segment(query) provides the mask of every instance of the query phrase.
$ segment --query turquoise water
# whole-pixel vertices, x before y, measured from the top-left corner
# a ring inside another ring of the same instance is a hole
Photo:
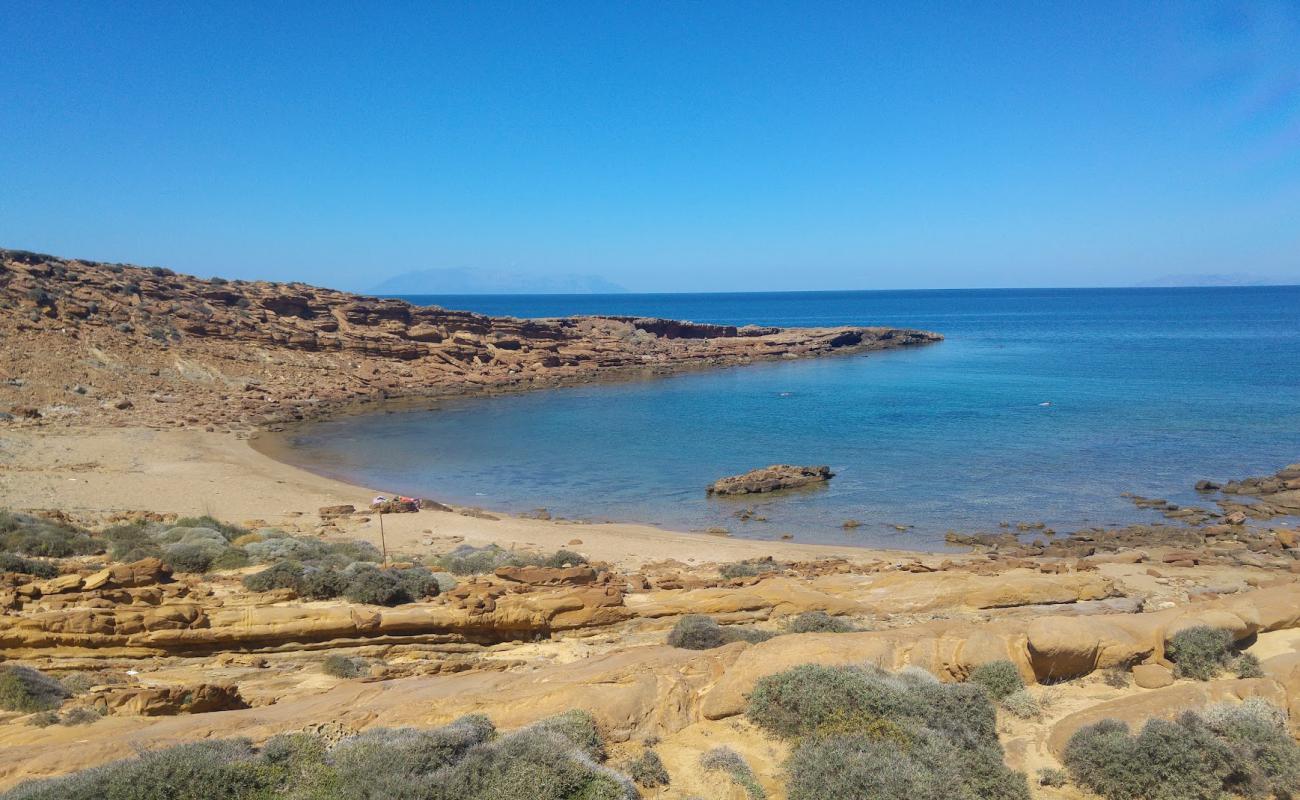
[[[652,380],[447,403],[435,411],[383,413],[321,423],[293,434],[291,460],[320,472],[398,492],[511,511],[544,507],[563,517],[651,522],[685,530],[724,525],[736,536],[773,539],[788,531],[800,540],[933,549],[948,531],[996,530],[999,522],[1041,521],[1062,531],[1088,525],[1158,519],[1120,497],[1126,490],[1193,505],[1195,480],[1260,474],[1300,460],[1300,287],[1224,289],[1004,290],[673,295],[418,297],[414,301],[517,317],[593,313],[651,315],[722,323],[792,325],[885,324],[932,329],[948,337],[942,344],[903,351],[759,365]],[[718,477],[777,462],[829,464],[838,475],[826,488],[759,500],[706,499],[703,486]],[[752,506],[769,521],[741,523],[734,513]],[[850,533],[839,527],[849,517],[865,523]]]

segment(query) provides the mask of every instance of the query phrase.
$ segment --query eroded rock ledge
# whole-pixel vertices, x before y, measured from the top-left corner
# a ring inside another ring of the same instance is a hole
[[[658,372],[931,343],[943,337],[923,331],[880,327],[786,329],[713,325],[651,318],[589,317],[537,320],[492,317],[363,296],[295,283],[204,280],[163,269],[65,259],[22,251],[0,250],[0,357],[7,379],[0,387],[0,422],[35,425],[52,419],[101,420],[120,423],[238,428],[304,419],[353,403],[544,387],[630,373]]]

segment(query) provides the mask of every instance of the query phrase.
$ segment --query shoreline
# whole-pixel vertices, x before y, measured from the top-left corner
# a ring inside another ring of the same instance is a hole
[[[381,545],[378,518],[366,513],[370,498],[379,490],[335,480],[275,459],[263,450],[267,443],[234,435],[191,430],[157,430],[146,428],[107,428],[60,431],[45,429],[6,432],[1,439],[0,485],[8,506],[20,509],[55,509],[71,515],[98,516],[141,511],[187,515],[207,514],[234,522],[261,522],[270,527],[363,539]],[[458,506],[454,512],[423,510],[417,513],[384,515],[384,534],[390,551],[422,555],[464,543],[479,546],[489,544],[538,550],[579,549],[591,558],[627,568],[671,560],[694,564],[770,557],[797,560],[843,558],[851,561],[890,560],[911,562],[968,558],[965,554],[750,539],[678,531],[636,522],[590,523],[566,520],[544,520],[487,511],[468,516]],[[343,504],[356,505],[357,514],[323,526],[317,513],[321,507]]]

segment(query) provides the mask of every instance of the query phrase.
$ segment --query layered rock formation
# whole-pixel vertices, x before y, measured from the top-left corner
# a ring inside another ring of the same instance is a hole
[[[711,495],[738,495],[766,493],[813,485],[826,482],[834,476],[828,466],[771,465],[767,467],[753,470],[740,475],[725,477],[714,482],[707,487],[706,492]]]
[[[6,380],[0,384],[0,420],[20,424],[52,419],[103,419],[124,424],[247,426],[299,419],[353,402],[540,387],[634,372],[668,372],[695,367],[896,347],[938,341],[936,333],[888,328],[789,329],[726,326],[630,317],[585,317],[544,320],[498,318],[363,296],[304,285],[199,279],[162,269],[64,259],[20,251],[0,250],[0,359]]]

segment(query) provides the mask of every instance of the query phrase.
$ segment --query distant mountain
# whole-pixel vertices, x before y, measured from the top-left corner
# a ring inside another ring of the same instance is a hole
[[[625,288],[597,276],[576,274],[534,275],[504,271],[457,268],[412,271],[392,277],[371,288],[368,293],[378,295],[500,294],[598,294],[627,292]]]
[[[1214,287],[1284,285],[1297,282],[1292,279],[1246,273],[1225,273],[1217,274],[1205,273],[1203,274],[1169,274],[1136,285],[1143,287]]]

